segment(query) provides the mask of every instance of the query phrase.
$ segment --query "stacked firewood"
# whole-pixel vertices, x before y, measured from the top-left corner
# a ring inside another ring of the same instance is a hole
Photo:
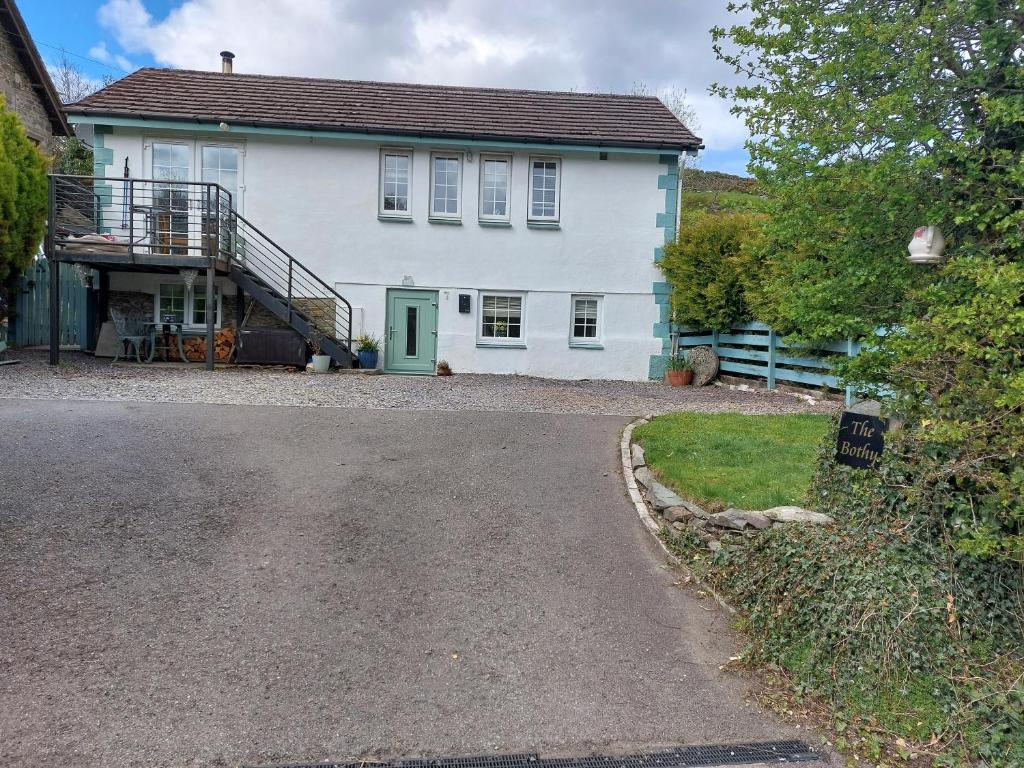
[[[214,357],[216,361],[227,362],[233,353],[236,339],[235,329],[230,327],[215,331],[214,343]],[[187,359],[192,362],[205,360],[207,345],[205,336],[185,336],[182,341],[182,347]],[[170,355],[171,359],[178,360],[177,339],[172,335],[171,339],[172,343]]]

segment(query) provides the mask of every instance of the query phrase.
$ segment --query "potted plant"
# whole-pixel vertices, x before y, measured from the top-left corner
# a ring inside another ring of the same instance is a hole
[[[329,372],[331,361],[331,356],[322,354],[321,338],[318,334],[313,334],[306,340],[312,352],[312,367],[314,372],[319,373],[325,373]]]
[[[367,369],[376,369],[378,362],[380,339],[376,338],[371,335],[363,334],[356,338],[358,360],[359,358],[360,368]]]
[[[675,387],[688,385],[692,383],[694,375],[693,367],[688,359],[674,356],[669,358],[666,374],[666,380],[670,385]]]

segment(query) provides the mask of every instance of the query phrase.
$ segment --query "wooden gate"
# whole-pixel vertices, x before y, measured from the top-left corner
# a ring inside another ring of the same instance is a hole
[[[40,258],[15,282],[13,336],[9,340],[12,346],[49,345],[49,262],[44,258]],[[86,292],[71,264],[60,263],[61,345],[81,345],[84,336]]]

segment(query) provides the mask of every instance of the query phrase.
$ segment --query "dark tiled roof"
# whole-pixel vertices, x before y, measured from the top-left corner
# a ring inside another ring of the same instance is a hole
[[[424,136],[491,139],[520,142],[656,148],[675,150],[696,148],[701,142],[655,97],[477,88],[318,79],[147,68],[142,69],[67,107],[71,115],[101,115],[157,119],[168,119],[305,129]]]

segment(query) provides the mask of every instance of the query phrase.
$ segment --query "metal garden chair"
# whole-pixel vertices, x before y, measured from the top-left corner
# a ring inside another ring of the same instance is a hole
[[[145,344],[151,341],[149,331],[144,320],[132,315],[127,315],[121,310],[112,308],[110,312],[118,339],[118,343],[113,363],[119,360],[123,351],[126,359],[134,351],[137,362],[142,363],[143,348]]]

